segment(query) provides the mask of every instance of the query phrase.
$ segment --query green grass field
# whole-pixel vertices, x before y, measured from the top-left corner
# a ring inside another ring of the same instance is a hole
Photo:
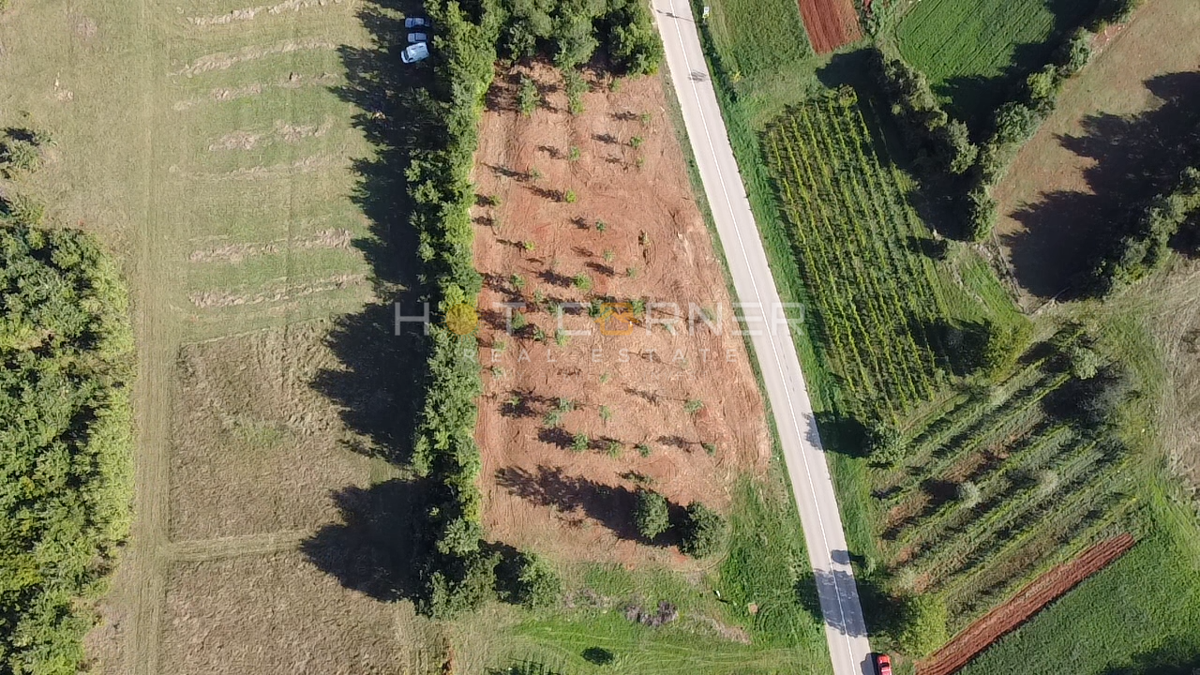
[[[1051,36],[1075,27],[1097,6],[1094,0],[922,0],[900,20],[895,37],[904,58],[927,75],[936,93],[950,100],[952,109],[976,127],[986,122],[986,114],[1008,96],[1008,88],[1027,73],[1042,66],[1053,47]]]
[[[761,675],[824,672],[828,658],[823,629],[814,605],[812,581],[797,514],[787,493],[744,478],[735,491],[728,556],[701,578],[689,580],[668,571],[648,569],[634,573],[618,566],[586,565],[564,568],[570,607],[535,613],[504,611],[495,616],[467,619],[462,629],[469,632],[482,621],[492,624],[479,639],[465,641],[491,673],[523,664],[538,664],[563,675],[611,672],[614,666],[623,672],[722,675],[732,672]],[[679,619],[656,629],[628,621],[623,612],[632,605],[654,610],[660,601],[667,601],[679,609]],[[587,650],[608,650],[616,661],[603,666],[587,660]],[[506,626],[497,632],[497,620]]]
[[[823,61],[813,54],[796,3],[756,0],[717,0],[707,4],[712,11],[704,26],[714,37],[714,45],[719,56],[720,72],[746,105],[753,109],[761,109],[764,116],[780,109],[784,104],[796,100],[815,85],[812,77],[814,65]],[[700,10],[694,7],[695,16],[700,16]]]

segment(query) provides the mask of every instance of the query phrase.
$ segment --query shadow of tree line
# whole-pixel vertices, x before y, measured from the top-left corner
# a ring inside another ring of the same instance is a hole
[[[416,233],[408,222],[409,208],[405,175],[415,151],[429,145],[431,135],[445,132],[430,120],[440,119],[439,104],[428,92],[433,76],[428,62],[405,65],[399,57],[407,43],[403,17],[422,14],[419,0],[368,0],[357,13],[372,38],[370,47],[341,46],[339,51],[347,82],[331,91],[358,109],[353,121],[374,148],[373,156],[352,162],[359,180],[352,198],[369,221],[370,235],[352,241],[370,265],[376,300],[358,312],[338,317],[326,340],[339,365],[318,373],[312,387],[337,406],[345,426],[363,438],[348,449],[407,469],[423,398],[429,345],[420,322],[396,324],[397,304],[406,316],[421,316],[424,302]],[[422,561],[429,559],[433,543],[425,523],[438,485],[428,479],[406,476],[366,487],[348,486],[331,495],[341,521],[324,526],[300,546],[311,563],[338,579],[342,585],[383,601],[422,600]],[[544,470],[535,475],[511,469],[496,477],[505,488],[534,503],[582,512],[625,538],[668,546],[670,534],[649,542],[636,533],[631,516],[637,494],[625,488],[609,486]],[[500,598],[509,598],[520,552],[504,543],[486,543],[484,553],[498,557],[496,589]],[[683,507],[672,504],[672,519],[682,518]],[[501,78],[501,87],[514,85]]]
[[[1145,88],[1162,102],[1160,106],[1131,117],[1108,114],[1091,115],[1082,120],[1083,135],[1059,135],[1057,141],[1076,155],[1095,162],[1082,172],[1088,190],[1059,190],[1044,194],[1037,203],[1022,206],[1010,215],[1024,226],[1024,231],[1003,236],[1002,241],[1010,249],[1013,270],[1019,284],[1034,296],[1075,298],[1085,292],[1089,274],[1099,257],[1123,232],[1121,226],[1131,220],[1144,202],[1169,186],[1190,159],[1195,162],[1197,142],[1195,135],[1200,118],[1200,72],[1181,72],[1157,76],[1144,82]]]
[[[406,43],[402,14],[419,14],[421,5],[417,0],[371,0],[358,9],[358,18],[371,35],[371,47],[338,47],[347,82],[331,89],[341,99],[357,107],[353,122],[374,148],[372,156],[352,161],[359,181],[351,197],[369,221],[369,235],[351,242],[370,264],[375,300],[358,312],[338,317],[326,340],[339,366],[319,372],[312,386],[338,407],[345,426],[365,439],[349,449],[405,467],[411,453],[413,432],[422,406],[428,343],[420,323],[407,323],[397,332],[397,305],[406,316],[423,314],[416,232],[406,223],[409,211],[404,173],[421,136],[436,131],[426,120],[436,119],[434,102],[424,88],[431,76],[428,64],[406,65],[399,56]],[[342,522],[326,525],[300,547],[310,561],[348,587],[382,601],[415,600],[420,586],[418,572],[428,546],[427,533],[418,530],[434,486],[422,479],[402,477],[367,487],[348,486],[331,495]]]

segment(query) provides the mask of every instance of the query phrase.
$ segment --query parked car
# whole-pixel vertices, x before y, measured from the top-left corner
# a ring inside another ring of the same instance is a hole
[[[427,19],[420,17],[411,17],[405,19],[405,28],[426,27],[430,25]]]
[[[424,60],[429,56],[428,46],[426,42],[418,42],[407,47],[401,54],[401,58],[404,63],[412,63]]]
[[[409,44],[414,44],[420,42],[427,42],[427,34],[423,32],[412,32],[414,33],[409,33],[407,39]]]
[[[875,655],[875,664],[878,675],[892,675],[892,669],[889,655],[880,653]]]

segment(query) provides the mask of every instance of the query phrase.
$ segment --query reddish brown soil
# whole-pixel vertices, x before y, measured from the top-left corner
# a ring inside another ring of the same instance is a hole
[[[815,52],[819,54],[829,53],[842,46],[859,40],[862,36],[857,13],[851,0],[799,0],[800,11],[811,43]]]
[[[486,529],[496,539],[564,559],[620,561],[628,566],[651,560],[687,566],[675,549],[639,542],[630,520],[637,484],[648,484],[680,507],[696,499],[723,511],[729,506],[731,485],[739,474],[764,470],[770,453],[763,406],[741,338],[732,334],[732,310],[719,263],[691,192],[682,155],[667,111],[660,77],[623,80],[615,93],[589,75],[593,90],[583,97],[584,113],[569,116],[556,72],[539,64],[531,72],[547,94],[546,104],[528,118],[514,111],[515,73],[501,74],[482,122],[475,180],[481,197],[476,211],[476,265],[486,278],[480,301],[485,388],[476,435],[481,449]],[[683,321],[673,335],[662,327],[633,326],[629,335],[602,335],[588,312],[567,310],[562,321],[566,330],[591,330],[560,346],[555,343],[556,319],[546,304],[553,301],[584,302],[603,297],[679,303]],[[698,326],[691,336],[686,325],[688,303],[726,317],[720,335]],[[505,334],[505,314],[494,302],[524,301],[530,326],[514,335]],[[543,419],[561,397],[575,402],[556,428]],[[587,434],[591,448],[573,452],[573,434]],[[584,291],[571,280],[586,274],[592,287]],[[690,414],[685,408],[688,400],[702,401],[703,409]],[[557,195],[569,189],[578,196],[574,204]],[[526,281],[520,290],[510,280],[515,273]],[[534,339],[534,326],[546,332],[544,342]],[[650,447],[648,458],[634,449],[638,443]],[[535,309],[538,294],[548,301]],[[612,412],[605,422],[601,406]]]
[[[1122,534],[1092,547],[1074,560],[1052,569],[1017,593],[1012,599],[994,609],[974,623],[926,660],[917,664],[918,675],[948,675],[960,669],[985,648],[1026,621],[1048,604],[1063,595],[1083,580],[1107,566],[1131,548],[1135,542],[1130,534]]]

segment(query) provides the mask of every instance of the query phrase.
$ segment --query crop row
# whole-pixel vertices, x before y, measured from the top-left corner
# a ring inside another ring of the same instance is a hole
[[[773,123],[765,136],[769,162],[778,180],[783,210],[794,232],[797,256],[820,318],[823,343],[834,370],[855,397],[879,409],[899,416],[933,397],[939,383],[931,348],[916,326],[938,315],[943,304],[924,262],[907,247],[909,238],[924,235],[893,174],[882,168],[867,123],[858,107],[825,100],[794,109]]]

